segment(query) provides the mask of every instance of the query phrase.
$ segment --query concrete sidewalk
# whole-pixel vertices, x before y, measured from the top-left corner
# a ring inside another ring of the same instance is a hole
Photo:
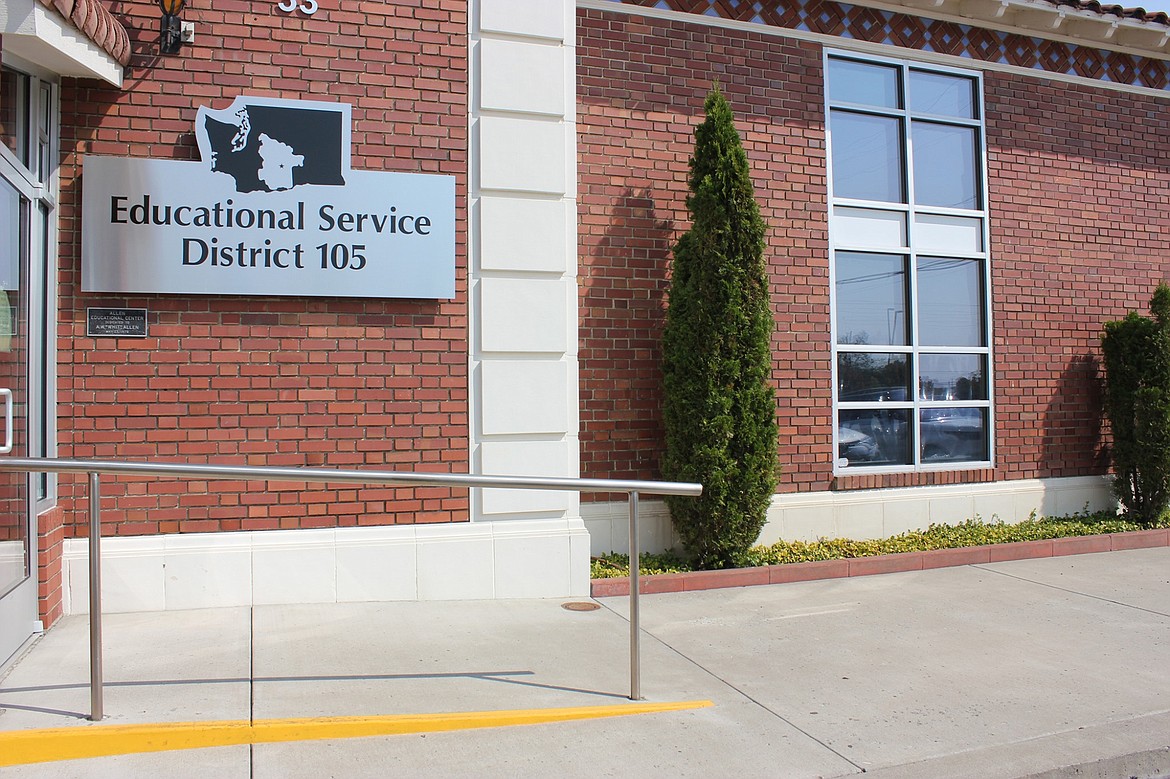
[[[1170,777],[1170,548],[1011,562],[816,582],[642,597],[642,693],[648,701],[712,700],[714,707],[690,711],[453,732],[221,747],[0,767],[0,777],[197,777],[568,776],[736,776],[835,777],[867,773],[875,777]],[[422,602],[283,606],[107,616],[105,624],[106,718],[102,724],[427,713],[625,704],[628,688],[627,599],[609,598],[595,612],[568,611],[560,601]],[[0,731],[88,726],[87,622],[85,616],[67,618],[46,634],[0,683]]]

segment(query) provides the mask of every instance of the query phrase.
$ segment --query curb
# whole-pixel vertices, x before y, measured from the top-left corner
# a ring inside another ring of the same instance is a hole
[[[639,577],[640,592],[644,594],[679,592],[852,577],[1028,559],[1170,546],[1170,528],[1128,532],[944,549],[907,553],[726,570],[648,575]],[[591,580],[591,596],[595,598],[629,595],[629,577]]]

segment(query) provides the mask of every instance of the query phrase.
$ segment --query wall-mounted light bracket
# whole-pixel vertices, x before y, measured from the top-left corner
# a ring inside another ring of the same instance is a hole
[[[163,14],[160,25],[160,46],[159,50],[161,54],[177,54],[184,43],[184,25],[179,15],[185,6],[185,0],[158,0],[158,4]]]

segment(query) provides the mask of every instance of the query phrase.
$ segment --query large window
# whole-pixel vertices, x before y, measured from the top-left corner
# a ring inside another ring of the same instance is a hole
[[[830,227],[833,299],[835,439],[837,472],[965,467],[992,460],[992,406],[987,223],[981,84],[978,74],[829,52],[826,57],[830,174]]]

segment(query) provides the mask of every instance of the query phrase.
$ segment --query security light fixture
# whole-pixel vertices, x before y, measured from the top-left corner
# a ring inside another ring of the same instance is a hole
[[[182,31],[182,23],[179,15],[185,6],[186,0],[157,0],[162,13],[160,43],[160,54],[177,54],[183,44]]]

